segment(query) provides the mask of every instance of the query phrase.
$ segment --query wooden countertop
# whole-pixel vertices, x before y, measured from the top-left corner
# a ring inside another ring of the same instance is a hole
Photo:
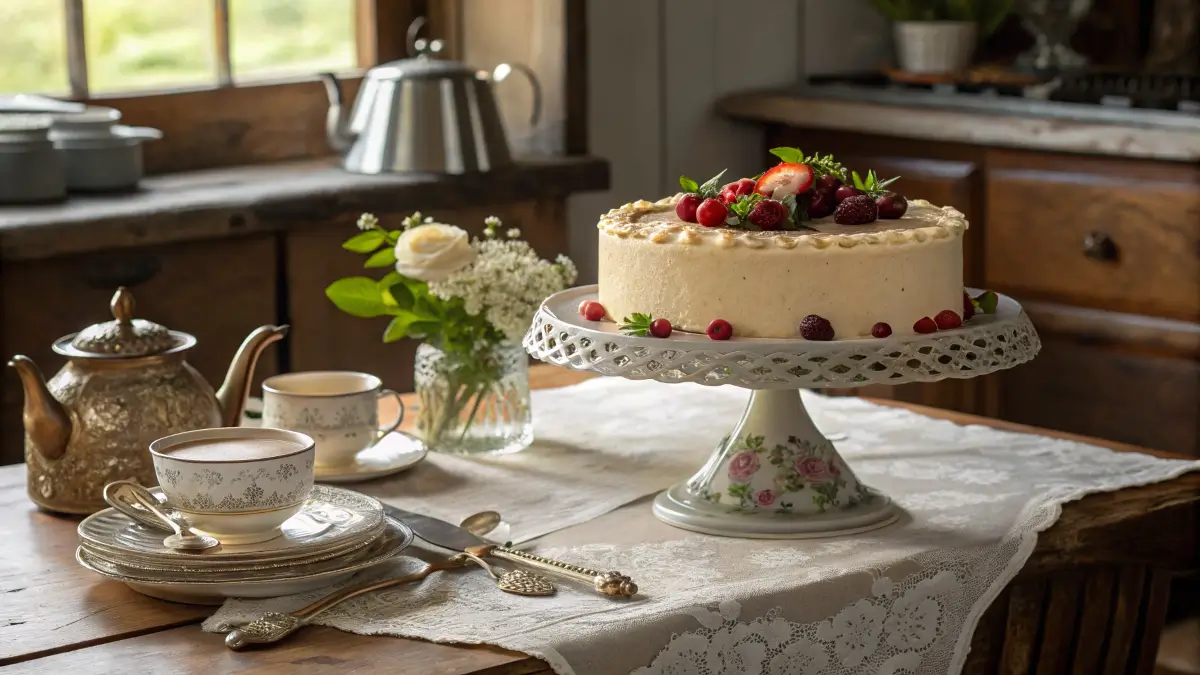
[[[523,159],[513,167],[483,174],[456,176],[421,174],[359,175],[343,171],[332,158],[189,172],[147,178],[135,193],[87,196],[73,195],[64,202],[46,205],[0,206],[0,260],[28,259],[111,248],[241,235],[357,217],[363,211],[386,213],[425,209],[505,203],[541,198],[559,198],[578,192],[607,189],[610,172],[606,160],[584,156]]]
[[[152,672],[172,663],[173,672],[274,672],[276,668],[292,673],[340,672],[438,675],[550,673],[548,666],[532,657],[491,647],[452,646],[395,638],[352,635],[324,627],[309,627],[275,648],[241,653],[227,651],[220,635],[202,633],[197,624],[212,612],[212,608],[173,604],[148,598],[82,569],[74,561],[76,519],[53,516],[37,511],[25,496],[24,465],[0,467],[0,542],[0,665],[12,673]],[[1194,473],[1169,482],[1090,496],[1064,506],[1060,520],[1040,537],[1037,547],[1015,583],[1058,573],[1077,577],[1081,564],[1152,564],[1169,569],[1196,569],[1198,554],[1195,504],[1200,503],[1200,474]],[[973,643],[972,659],[995,659],[1001,645],[1007,658],[1023,645],[1036,655],[1038,635],[1054,640],[1050,627],[1039,628],[1039,608],[1014,614],[1003,596],[983,618]],[[957,413],[901,404],[924,414],[953,421],[1070,438],[1076,437]],[[590,375],[539,364],[530,370],[533,387],[550,388],[586,380]],[[1156,644],[1161,623],[1139,619],[1135,610],[1127,637]],[[1139,451],[1160,456],[1171,455],[1093,439],[1084,440],[1120,451]],[[1032,621],[1031,644],[1013,642],[1030,627],[1019,622]],[[966,672],[994,672],[989,667],[969,664]],[[1136,648],[1120,658],[1137,659]],[[649,508],[644,503],[626,508]],[[1067,635],[1066,649],[1075,638]]]
[[[1003,98],[964,98],[883,91],[858,91],[817,87],[747,91],[727,96],[715,102],[716,111],[732,119],[813,129],[828,129],[924,140],[969,143],[979,145],[1184,162],[1200,162],[1200,116],[1162,111],[1128,110],[1098,106],[1015,99],[1006,102]]]

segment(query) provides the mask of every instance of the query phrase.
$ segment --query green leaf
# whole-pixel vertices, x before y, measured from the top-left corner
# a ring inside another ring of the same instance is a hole
[[[860,190],[866,191],[865,183],[856,171],[852,173],[853,186]]]
[[[705,183],[699,186],[698,191],[699,194],[704,197],[713,197],[717,196],[718,188],[721,178],[728,169],[724,169],[719,173],[705,182]]]
[[[699,191],[699,185],[693,180],[685,176],[680,176],[679,183],[682,189],[686,192],[691,193],[695,193]]]
[[[400,230],[392,230],[387,233],[386,241],[390,246],[394,247],[404,232]]]
[[[407,285],[401,282],[394,284],[387,289],[388,293],[397,308],[411,312],[415,302],[415,298],[412,292]]]
[[[409,336],[410,332],[410,328],[416,319],[416,316],[409,312],[402,312],[394,316],[394,317],[389,323],[384,333],[383,340],[386,343],[394,342]]]
[[[769,152],[773,155],[779,158],[782,162],[791,163],[804,163],[804,154],[800,149],[787,147],[772,148]]]
[[[997,294],[991,291],[986,291],[972,300],[978,310],[985,314],[995,314],[998,303],[998,298]]]
[[[386,247],[377,251],[368,258],[364,265],[365,268],[378,268],[391,267],[395,265],[396,261],[394,248],[390,247]]]
[[[349,251],[362,254],[371,253],[378,249],[387,239],[387,233],[380,230],[369,230],[356,235],[343,243],[343,248]]]
[[[437,334],[441,330],[442,325],[434,321],[413,321],[408,327],[408,336],[419,339],[427,339]]]
[[[415,294],[415,298],[412,311],[419,316],[422,321],[436,321],[441,314],[437,299],[425,292],[423,293]]]
[[[625,318],[619,328],[623,332],[628,335],[646,337],[649,331],[649,327],[653,319],[651,315],[647,313],[632,313],[630,316]]]
[[[387,289],[396,284],[402,282],[403,278],[399,273],[393,270],[389,272],[382,278],[376,282],[377,287],[381,289]]]
[[[390,313],[382,294],[375,280],[365,277],[350,277],[337,280],[327,287],[325,291],[327,297],[342,311],[353,316],[368,318],[385,315]]]

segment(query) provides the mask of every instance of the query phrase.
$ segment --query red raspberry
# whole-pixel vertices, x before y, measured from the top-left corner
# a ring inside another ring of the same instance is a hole
[[[963,293],[963,320],[964,322],[971,319],[975,313],[974,305],[968,293],[964,290]]]
[[[750,222],[764,230],[777,230],[788,219],[788,207],[779,201],[771,199],[763,199],[753,206],[747,217]]]
[[[872,328],[871,333],[873,337],[880,338],[887,338],[892,334],[892,330],[889,324],[882,322],[877,322]]]
[[[877,221],[878,213],[875,202],[867,195],[855,195],[840,202],[835,211],[835,222],[844,225],[860,225]]]
[[[582,301],[579,306],[579,312],[581,316],[590,321],[601,321],[604,317],[607,311],[599,302],[593,301]]]
[[[833,339],[835,334],[831,323],[826,319],[817,315],[808,315],[801,320],[799,330],[801,336],[807,340],[816,341],[829,341]]]
[[[731,324],[727,321],[722,319],[714,319],[708,326],[706,330],[707,336],[713,340],[727,340],[732,337],[733,331]]]
[[[876,202],[880,219],[898,219],[904,216],[908,207],[908,203],[905,197],[895,192],[888,191],[879,197]]]
[[[807,208],[807,211],[810,218],[815,219],[823,218],[833,214],[837,205],[836,200],[832,191],[818,190],[812,195]]]
[[[842,185],[836,189],[834,195],[837,203],[839,204],[846,199],[851,197],[865,194],[864,192],[850,185]]]
[[[962,321],[959,315],[952,310],[943,310],[937,314],[934,318],[935,323],[938,329],[943,330],[950,330],[958,328],[962,326]]]
[[[651,321],[649,328],[649,334],[654,337],[661,338],[668,338],[672,332],[672,325],[666,318],[659,318]]]
[[[914,324],[913,329],[916,333],[923,334],[929,334],[937,331],[937,325],[934,320],[928,317],[923,317]]]
[[[717,199],[710,198],[703,201],[697,209],[697,222],[703,226],[713,228],[724,226],[728,213],[726,205]]]
[[[696,194],[686,194],[677,201],[675,211],[677,216],[684,222],[693,223],[697,222],[696,215],[698,206],[701,204],[702,200],[700,196]]]

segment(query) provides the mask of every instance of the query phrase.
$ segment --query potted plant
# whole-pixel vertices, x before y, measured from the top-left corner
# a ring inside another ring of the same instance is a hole
[[[990,35],[1011,11],[1012,0],[871,0],[877,9],[893,22],[893,32],[900,69],[913,74],[935,74],[959,71],[969,67],[979,37]]]
[[[488,217],[483,237],[471,239],[463,229],[414,214],[396,230],[385,229],[374,215],[364,214],[357,223],[361,232],[344,243],[342,248],[368,256],[365,268],[392,269],[380,279],[358,276],[339,279],[326,288],[326,295],[340,310],[357,317],[392,316],[382,338],[386,343],[409,337],[424,341],[417,350],[414,377],[418,397],[417,428],[429,449],[460,454],[489,454],[519,451],[532,443],[527,356],[520,343],[543,299],[574,284],[577,269],[570,259],[561,255],[553,262],[540,258],[516,229],[502,230],[500,219]]]

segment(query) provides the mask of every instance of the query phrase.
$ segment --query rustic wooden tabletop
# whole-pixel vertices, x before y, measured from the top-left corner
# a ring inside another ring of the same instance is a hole
[[[272,649],[235,654],[224,647],[221,635],[203,633],[198,625],[213,608],[174,604],[148,598],[81,568],[74,560],[77,519],[38,512],[26,497],[24,465],[0,467],[0,662],[6,673],[104,673],[169,672],[239,673],[258,672],[444,675],[550,673],[546,663],[525,655],[489,647],[452,646],[398,638],[360,636],[314,626]],[[975,635],[966,673],[1151,673],[1165,615],[1170,577],[1175,572],[1199,568],[1200,472],[1165,483],[1090,496],[1065,506],[1060,520],[1042,535],[1023,571],[984,614]],[[1066,438],[1074,436],[945,411],[905,405],[931,417]],[[531,368],[535,388],[550,388],[578,382],[590,376],[549,366]],[[1092,439],[1080,439],[1120,451],[1138,451],[1161,456],[1168,454]]]

